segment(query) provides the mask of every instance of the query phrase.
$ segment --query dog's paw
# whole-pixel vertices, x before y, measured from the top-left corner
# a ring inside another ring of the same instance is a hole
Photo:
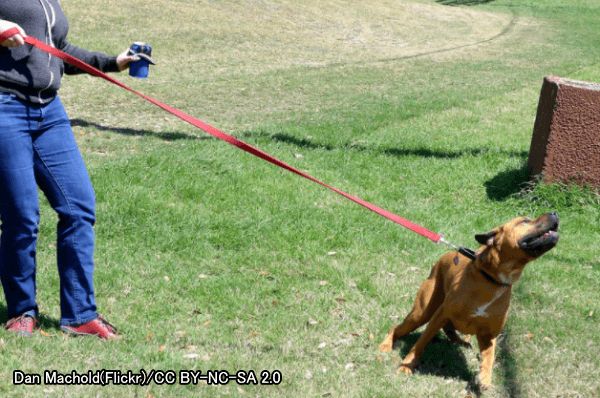
[[[386,340],[380,344],[379,347],[379,351],[384,353],[388,353],[392,351],[393,349],[393,344],[390,342]]]
[[[471,343],[469,341],[461,340],[456,342],[455,343],[465,348],[471,349],[472,347]]]
[[[472,346],[470,342],[471,340],[471,335],[463,335],[461,336],[455,333],[451,333],[447,334],[450,341],[451,342],[462,347],[468,348],[472,348]]]
[[[472,338],[472,335],[466,334],[464,335],[463,335],[461,340],[462,340],[464,344],[463,346],[467,348],[472,348],[471,342]]]
[[[481,391],[486,391],[491,389],[492,388],[491,377],[484,377],[483,380],[481,375],[480,374],[477,378],[477,382],[479,387]]]
[[[481,391],[487,391],[491,389],[492,388],[492,384],[490,383],[479,383],[479,387]]]
[[[413,370],[410,366],[402,364],[397,370],[396,374],[402,374],[411,375],[413,374]]]

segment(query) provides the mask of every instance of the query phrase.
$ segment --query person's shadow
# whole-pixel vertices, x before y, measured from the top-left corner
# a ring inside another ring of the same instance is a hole
[[[117,127],[104,125],[91,121],[76,118],[74,119],[70,119],[71,127],[92,128],[101,131],[114,133],[127,136],[145,136],[158,138],[166,141],[185,140],[200,140],[213,139],[212,137],[176,132],[156,132],[148,130],[140,129]]]
[[[477,373],[470,369],[465,356],[462,350],[470,348],[464,348],[450,341],[439,332],[426,347],[414,373],[420,374],[431,375],[440,377],[458,379],[467,382],[467,391],[475,396],[479,396],[481,391],[476,380]],[[401,359],[405,357],[421,335],[421,332],[413,332],[397,340],[394,345],[394,352],[400,351]]]

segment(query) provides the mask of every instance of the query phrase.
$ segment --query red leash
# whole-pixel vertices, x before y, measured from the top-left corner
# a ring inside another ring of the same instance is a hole
[[[92,75],[102,78],[140,97],[213,136],[245,151],[266,161],[307,179],[324,187],[412,231],[437,243],[444,240],[442,236],[395,214],[357,197],[349,194],[325,183],[250,145],[196,118],[133,89],[95,68],[72,56],[46,44],[30,36],[24,38],[27,43],[61,59],[66,62]],[[15,28],[4,32],[0,36],[0,43],[10,37],[20,32]]]

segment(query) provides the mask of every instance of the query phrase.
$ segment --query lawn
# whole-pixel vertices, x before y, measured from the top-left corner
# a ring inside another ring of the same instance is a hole
[[[499,343],[492,389],[486,397],[600,397],[600,321],[600,196],[588,188],[530,183],[525,168],[542,80],[546,74],[600,82],[600,3],[596,0],[480,0],[350,1],[234,0],[61,1],[70,21],[70,42],[88,48],[117,54],[137,39],[152,43],[157,62],[146,81],[118,75],[125,83],[204,120],[337,187],[445,235],[449,240],[474,247],[474,236],[518,215],[534,216],[553,209],[561,215],[561,238],[557,248],[528,266],[514,290],[510,316]],[[96,292],[99,309],[124,335],[119,342],[66,338],[58,329],[59,310],[55,239],[56,216],[44,201],[38,248],[38,296],[43,330],[28,340],[0,332],[0,395],[7,396],[190,397],[463,397],[477,394],[478,351],[454,347],[442,337],[428,347],[418,372],[412,377],[395,375],[397,366],[420,332],[408,336],[392,354],[381,355],[376,348],[388,329],[408,313],[419,284],[445,249],[326,190],[218,141],[115,87],[90,76],[65,77],[61,94],[89,169],[97,194]],[[13,369],[29,372],[112,369],[138,372],[142,370],[280,370],[282,383],[262,386],[221,385],[79,386],[13,386]],[[5,301],[0,301],[0,320],[6,319]]]

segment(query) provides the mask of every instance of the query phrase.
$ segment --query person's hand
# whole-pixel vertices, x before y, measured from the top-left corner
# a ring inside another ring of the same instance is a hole
[[[16,27],[20,32],[14,35],[0,43],[0,46],[11,48],[17,47],[25,44],[24,38],[26,35],[23,29],[18,25],[14,23],[4,20],[0,20],[0,34],[12,28]]]
[[[116,60],[119,71],[122,71],[128,68],[130,63],[136,61],[140,59],[137,55],[132,55],[129,53],[129,49],[125,50],[125,51],[118,55]]]

